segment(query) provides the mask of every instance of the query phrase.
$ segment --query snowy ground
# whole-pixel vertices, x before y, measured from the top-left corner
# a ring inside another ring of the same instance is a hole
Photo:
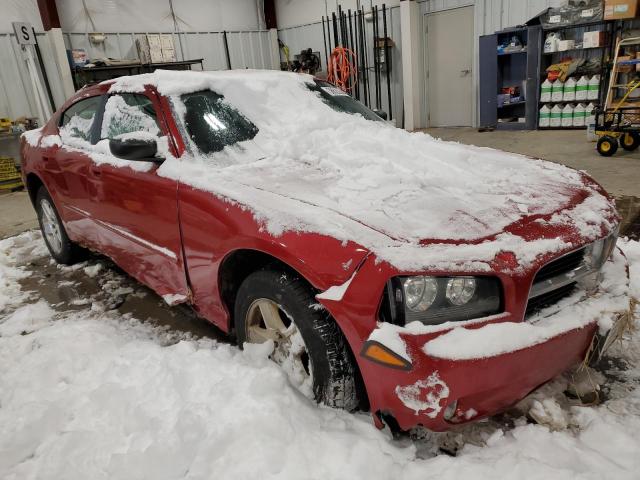
[[[78,479],[319,478],[445,479],[472,478],[617,479],[638,478],[640,469],[640,334],[618,343],[602,365],[602,374],[592,372],[587,381],[600,382],[600,405],[588,407],[562,393],[583,374],[572,372],[544,387],[507,414],[443,435],[423,434],[394,440],[388,432],[375,430],[368,414],[350,414],[317,406],[295,390],[259,346],[242,351],[217,339],[215,331],[176,309],[123,310],[123,300],[151,295],[100,258],[74,268],[60,268],[50,263],[39,234],[30,232],[0,242],[0,475],[0,479]],[[640,243],[620,242],[630,260],[634,294],[640,298]],[[535,424],[533,418],[548,425]]]

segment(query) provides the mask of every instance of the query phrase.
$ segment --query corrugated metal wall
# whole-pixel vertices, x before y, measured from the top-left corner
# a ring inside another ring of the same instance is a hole
[[[400,22],[400,10],[398,6],[387,9],[387,17],[388,35],[395,43],[391,53],[391,69],[390,76],[392,104],[391,112],[396,125],[401,126],[402,122],[403,101],[402,82],[402,56]],[[278,30],[279,39],[289,47],[291,59],[303,49],[311,48],[320,53],[323,72],[326,72],[325,50],[322,23],[318,22],[310,24]],[[366,29],[369,64],[370,68],[373,69],[373,21],[366,22]],[[386,73],[383,68],[383,75],[381,83],[382,93],[382,103],[381,107],[386,113],[390,111],[387,99]],[[371,91],[371,98],[374,102],[374,90],[373,71],[372,69],[369,83]],[[380,36],[382,36],[382,13],[380,9],[378,21],[380,28]],[[281,56],[283,62],[285,57]]]
[[[177,59],[182,60],[204,58],[203,65],[205,70],[215,70],[226,69],[226,63],[222,32],[183,32],[179,33],[165,32],[133,32],[129,33],[105,33],[106,39],[102,45],[92,45],[85,33],[64,33],[66,48],[82,48],[86,50],[90,58],[138,58],[135,43],[137,37],[146,33],[167,33],[173,36]],[[232,68],[237,69],[251,68],[256,69],[269,69],[274,65],[276,53],[271,47],[269,31],[235,31],[227,33],[228,44]]]
[[[8,116],[14,118],[21,116],[36,116],[36,111],[31,84],[24,60],[24,54],[16,42],[14,34],[0,34],[0,116]],[[260,69],[269,69],[277,63],[277,53],[272,45],[269,31],[236,31],[227,33],[232,68],[237,69],[251,68]],[[191,32],[185,33],[173,34],[177,60],[203,58],[204,70],[217,70],[226,69],[222,32]],[[67,48],[85,48],[91,58],[109,57],[114,58],[137,58],[135,39],[139,32],[128,33],[107,33],[104,44],[97,46],[90,43],[85,33],[63,33]],[[65,100],[56,66],[47,36],[39,32],[37,36],[55,101],[58,106]],[[148,33],[164,33],[162,32],[144,32]]]
[[[549,6],[556,6],[562,0],[427,0],[420,3],[423,14],[465,6],[474,5],[476,40],[474,47],[477,56],[477,37],[510,26],[520,24]],[[0,34],[0,114],[12,117],[35,114],[30,83],[23,60],[23,55],[12,34]],[[233,68],[271,68],[278,55],[272,49],[268,32],[264,31],[228,32],[229,49]],[[181,59],[204,58],[204,69],[209,70],[226,69],[221,32],[194,32],[173,34],[177,57]],[[109,33],[103,47],[92,46],[84,33],[65,33],[65,42],[69,48],[86,48],[91,57],[136,58],[137,54],[134,45],[136,33]],[[392,98],[394,118],[402,119],[402,81],[400,31],[400,7],[392,7],[388,11],[389,35],[396,43],[392,59]],[[324,70],[324,46],[321,22],[279,30],[279,38],[289,46],[292,56],[307,47],[320,52]],[[63,100],[62,88],[55,82],[58,77],[57,68],[51,60],[51,50],[46,36],[39,33],[38,37],[57,105]],[[386,87],[383,81],[383,109],[388,110],[386,103]],[[371,22],[367,22],[368,39],[372,38]],[[373,56],[371,41],[369,42],[370,64]],[[477,77],[473,83],[477,90]]]

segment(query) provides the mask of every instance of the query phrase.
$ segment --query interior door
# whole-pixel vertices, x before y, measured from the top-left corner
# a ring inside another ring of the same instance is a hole
[[[473,111],[472,102],[473,80],[472,63],[474,47],[474,36],[473,6],[426,14],[427,31],[426,36],[427,96],[428,125],[433,127],[444,126],[471,126],[473,122]]]
[[[161,295],[171,304],[183,302],[187,300],[187,285],[183,264],[177,202],[177,181],[157,175],[158,164],[150,161],[128,161],[107,155],[106,161],[91,166],[89,176],[93,191],[91,211],[100,228],[100,249],[116,261],[122,268]],[[113,94],[106,100],[100,131],[100,142],[103,151],[108,151],[108,140],[124,136],[151,135],[159,137],[167,134],[166,124],[162,116],[155,113],[161,111],[155,95],[149,94]]]

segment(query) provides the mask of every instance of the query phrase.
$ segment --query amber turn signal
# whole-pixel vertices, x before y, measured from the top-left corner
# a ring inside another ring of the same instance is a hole
[[[404,370],[411,370],[411,363],[405,359],[378,342],[374,341],[366,341],[360,354],[364,357],[376,363],[392,368]]]

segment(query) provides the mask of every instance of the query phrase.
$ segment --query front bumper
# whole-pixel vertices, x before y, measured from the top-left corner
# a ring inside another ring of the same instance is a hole
[[[407,430],[418,425],[437,431],[444,431],[455,425],[495,414],[513,405],[533,390],[584,359],[597,330],[604,334],[611,326],[616,314],[629,307],[627,262],[621,251],[617,249],[602,270],[602,281],[597,292],[590,297],[578,292],[542,312],[536,323],[522,321],[523,311],[505,314],[463,326],[411,328],[378,323],[365,335],[366,324],[372,320],[350,302],[365,295],[365,285],[357,282],[357,275],[340,305],[326,305],[337,320],[348,313],[362,312],[360,320],[343,327],[355,353],[359,353],[368,340],[375,340],[411,362],[411,368],[407,370],[392,369],[361,356],[356,356],[366,387],[372,413],[392,416],[402,430]],[[450,408],[447,420],[444,411],[455,401],[455,410]],[[377,425],[382,426],[379,415],[373,415]],[[515,288],[526,296],[523,289]]]
[[[410,372],[391,371],[383,366],[376,365],[377,372],[367,371],[367,377],[374,378],[373,382],[367,382],[369,397],[372,401],[372,411],[392,416],[403,431],[419,425],[434,431],[444,431],[458,424],[495,414],[509,407],[538,387],[582,360],[590,345],[597,326],[593,322],[586,327],[569,331],[540,344],[519,350],[485,358],[459,360],[445,359],[427,355],[422,351],[423,341],[422,336],[403,337],[414,365]],[[445,408],[453,402],[457,402],[454,415],[449,420],[445,419]]]

